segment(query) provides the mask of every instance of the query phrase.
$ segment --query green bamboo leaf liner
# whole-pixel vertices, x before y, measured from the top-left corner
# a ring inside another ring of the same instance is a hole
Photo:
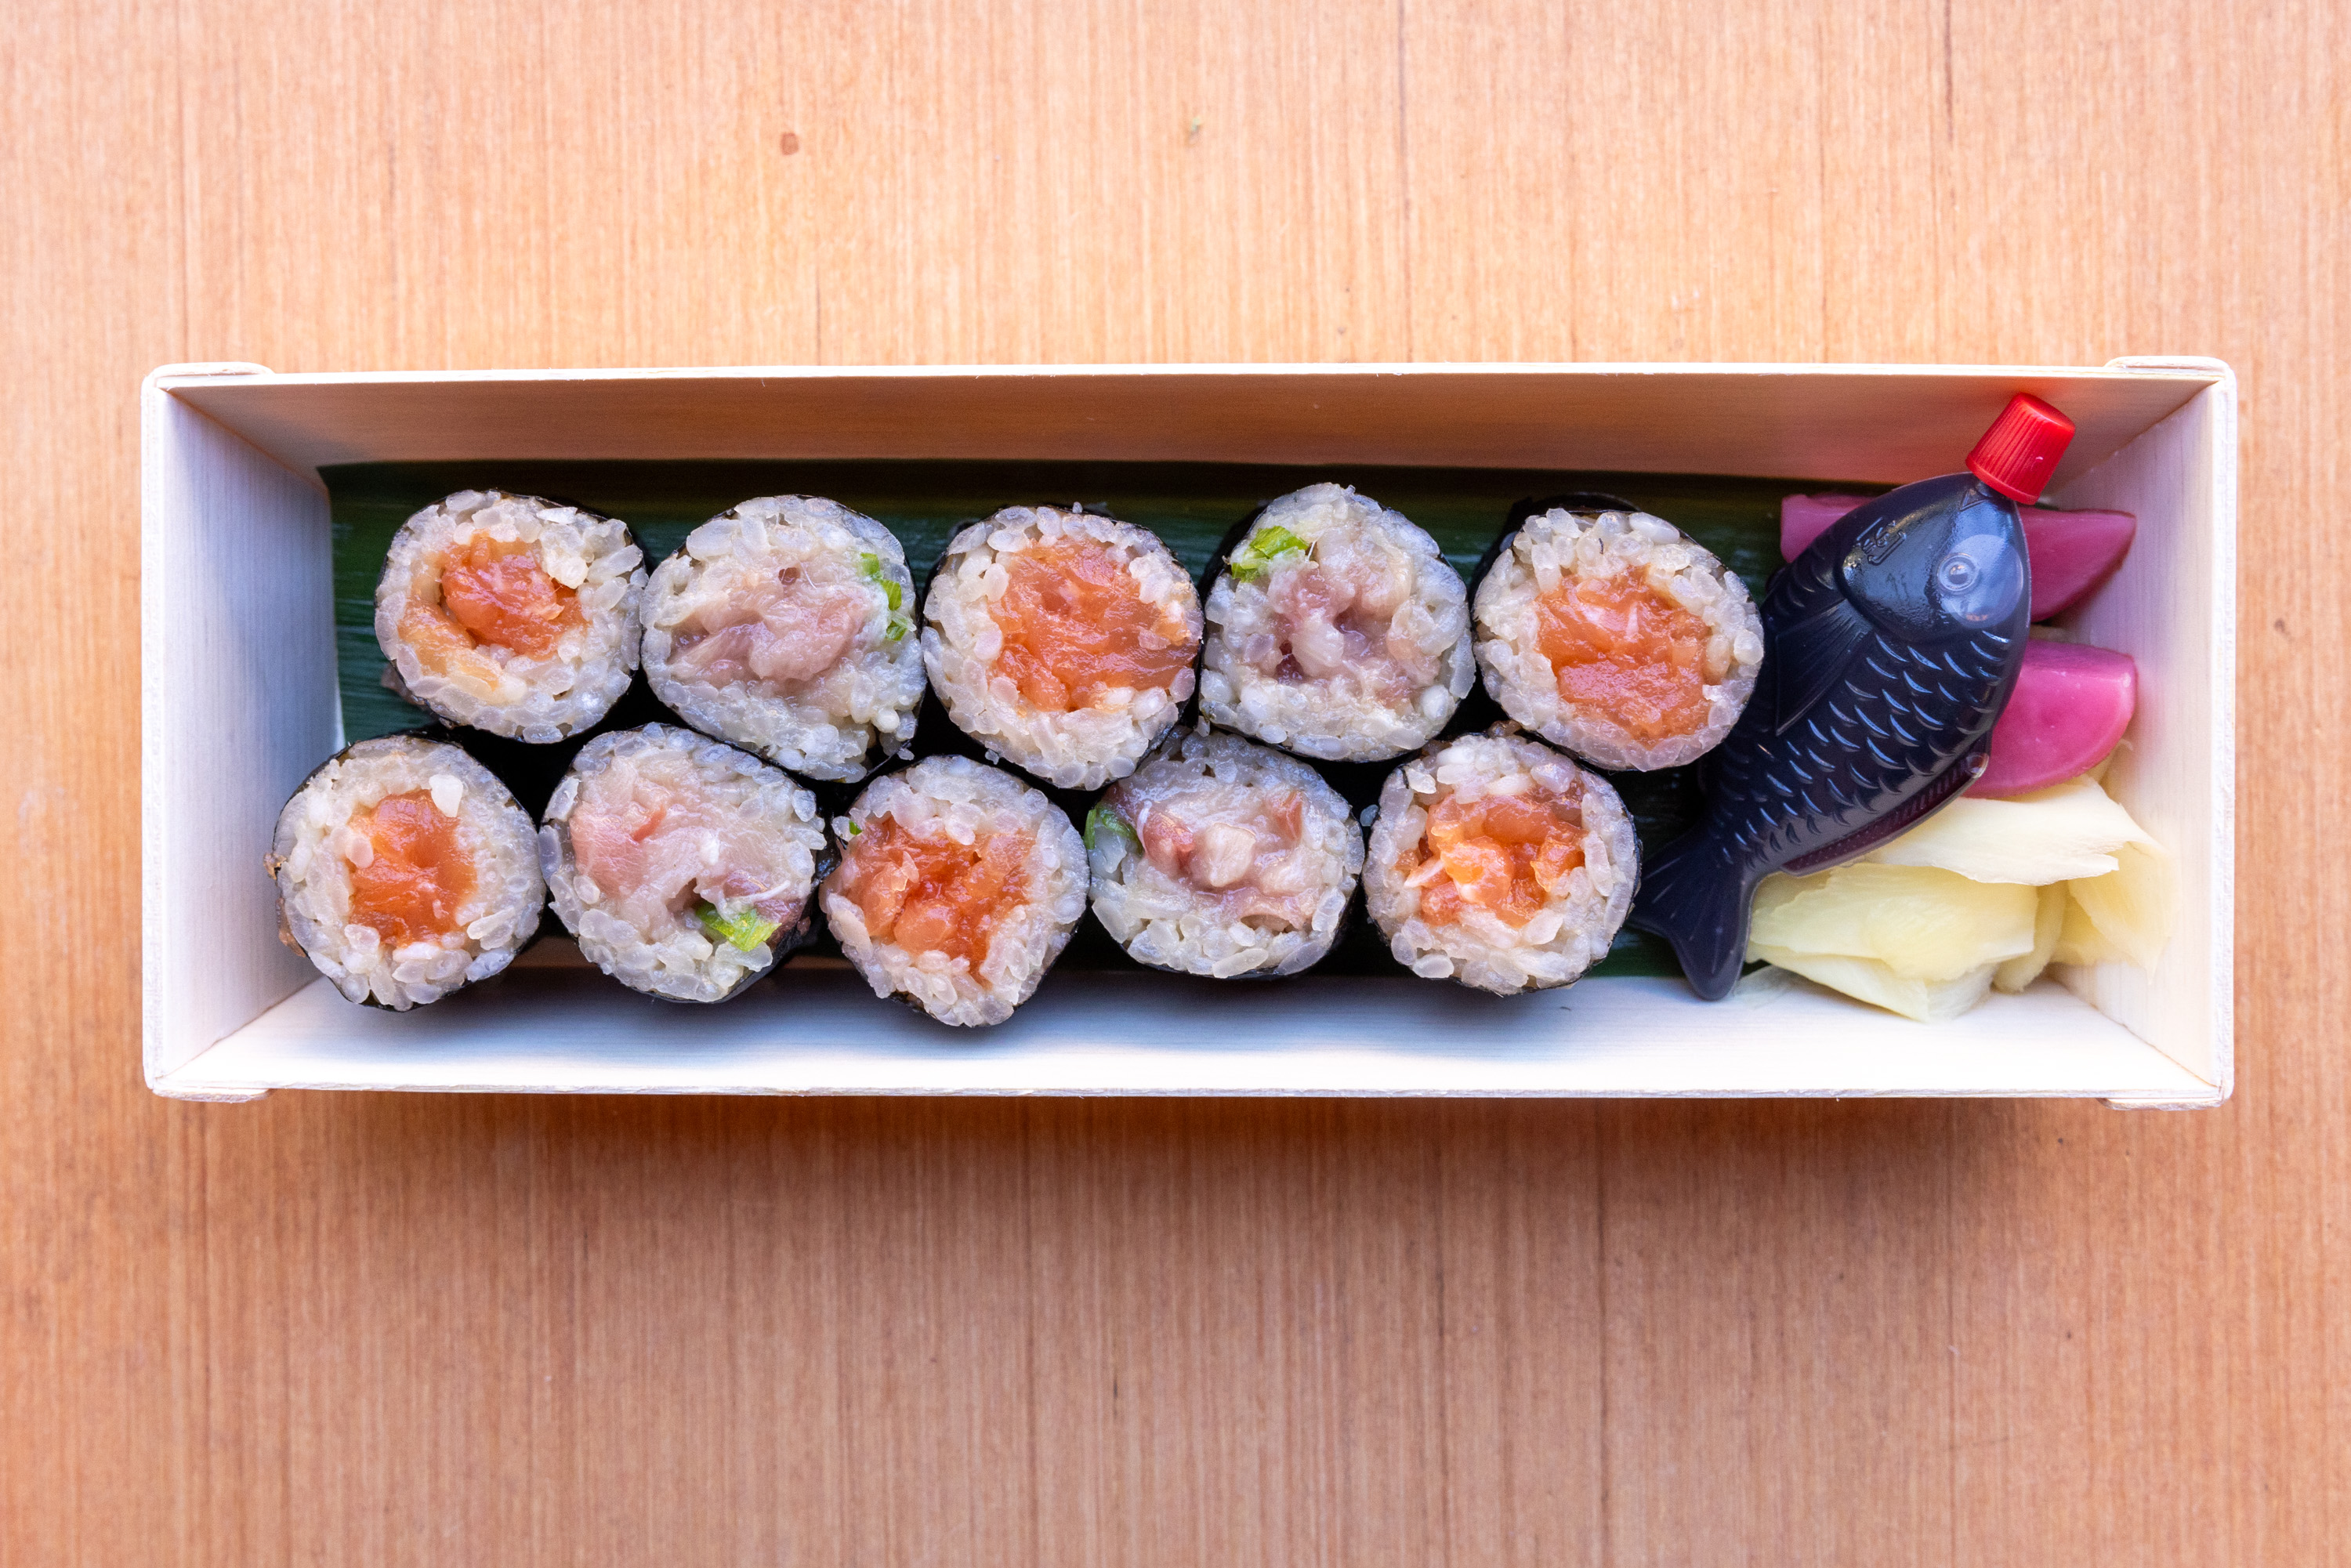
[[[1270,499],[1318,481],[1347,483],[1426,528],[1465,580],[1471,575],[1520,500],[1582,490],[1612,493],[1677,524],[1737,571],[1758,598],[1779,565],[1779,500],[1791,491],[1880,488],[1808,480],[1523,470],[1207,464],[1201,463],[872,461],[476,462],[345,464],[322,470],[330,497],[340,700],[349,742],[433,724],[432,716],[387,691],[372,621],[375,586],[393,533],[413,512],[454,491],[491,487],[563,499],[625,520],[653,563],[675,549],[699,523],[751,496],[796,493],[827,496],[881,521],[900,538],[920,582],[956,528],[1008,504],[1078,504],[1152,528],[1196,576],[1233,525]],[[1684,829],[1699,802],[1694,768],[1612,777],[1634,814],[1646,854]],[[464,731],[458,737],[536,812],[581,741],[541,748]],[[1658,939],[1626,930],[1594,975],[1674,976],[1678,970]],[[1403,974],[1366,922],[1315,972]],[[1089,917],[1062,962],[1078,967],[1134,967]],[[640,678],[601,730],[669,718]],[[1359,805],[1374,795],[1385,766],[1324,770]],[[968,748],[932,714],[917,738],[917,752]],[[1498,716],[1476,695],[1455,727],[1481,726]],[[1056,796],[1081,821],[1083,799]]]

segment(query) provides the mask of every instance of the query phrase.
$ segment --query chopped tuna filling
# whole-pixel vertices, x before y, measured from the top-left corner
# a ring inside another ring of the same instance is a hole
[[[753,578],[734,591],[698,607],[679,628],[671,660],[680,669],[716,687],[754,680],[778,690],[810,682],[828,673],[853,645],[869,615],[872,590],[813,582],[793,566],[773,575]]]
[[[1707,722],[1710,709],[1702,686],[1724,680],[1728,671],[1719,658],[1708,658],[1711,632],[1703,619],[1678,605],[1632,572],[1595,581],[1564,581],[1538,600],[1538,647],[1553,667],[1562,698],[1581,708],[1596,709],[1641,744],[1694,733]]]
[[[1194,651],[1180,611],[1164,612],[1147,601],[1123,559],[1095,541],[1065,537],[1004,557],[1008,584],[990,612],[1003,640],[998,668],[1015,682],[1026,701],[1040,711],[1060,713],[1094,706],[1109,693],[1167,687],[1190,663]]]
[[[776,836],[695,789],[655,777],[637,767],[617,764],[585,782],[568,823],[576,864],[596,886],[600,902],[650,938],[662,935],[697,901],[736,914],[747,905],[765,919],[782,922],[795,913],[784,846]]]
[[[1252,639],[1243,654],[1262,672],[1286,682],[1322,681],[1353,670],[1384,701],[1397,702],[1437,679],[1437,654],[1398,627],[1398,615],[1414,588],[1415,571],[1410,558],[1365,530],[1334,529],[1323,535],[1307,558],[1280,559],[1266,585],[1277,618],[1273,632]]]
[[[350,863],[350,922],[375,930],[387,947],[395,948],[418,941],[434,941],[457,929],[457,911],[475,887],[475,869],[457,841],[455,818],[443,814],[426,791],[419,790],[386,797],[371,811],[356,812],[350,820],[350,830],[363,837],[371,855],[366,864]]]
[[[1026,896],[1025,865],[1033,841],[1027,832],[1005,831],[981,836],[967,846],[942,834],[918,835],[906,831],[891,816],[868,819],[844,855],[842,890],[860,905],[871,936],[911,953],[932,952],[967,960],[975,972],[985,964],[994,935],[1005,917],[1019,909]]]
[[[1514,928],[1525,925],[1564,886],[1571,873],[1583,865],[1584,831],[1579,800],[1534,788],[1519,794],[1491,794],[1469,801],[1452,795],[1431,809],[1421,848],[1422,870],[1432,872],[1420,884],[1420,916],[1431,925],[1452,925],[1471,907],[1484,909]]]
[[[1227,919],[1274,916],[1293,925],[1304,925],[1312,911],[1304,897],[1313,878],[1297,851],[1302,831],[1303,796],[1293,789],[1243,790],[1212,785],[1135,806],[1122,798],[1118,809],[1135,814],[1134,829],[1147,861],[1159,871],[1207,894],[1217,895],[1217,907]]]

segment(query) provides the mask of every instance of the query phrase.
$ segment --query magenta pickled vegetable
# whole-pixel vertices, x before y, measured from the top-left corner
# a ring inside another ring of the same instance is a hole
[[[2029,643],[2015,687],[1992,731],[1986,769],[1969,790],[1976,796],[2006,796],[2026,793],[2081,776],[2106,758],[2120,741],[2135,712],[2137,683],[2136,663],[2127,655],[2107,649],[2035,639]]]
[[[2026,508],[2021,512],[2032,573],[2032,617],[2036,622],[2058,613],[2078,602],[2114,572],[2128,551],[2135,537],[2136,522],[2132,514],[2107,510],[2058,510]]]
[[[2071,607],[2110,575],[2127,552],[2135,535],[2135,518],[2128,513],[2103,510],[2061,510],[2032,507],[2021,510],[2031,568],[2032,599],[2030,614],[2036,622]],[[1785,496],[1782,505],[1782,555],[1791,561],[1834,522],[1872,497],[1836,493]]]
[[[1784,496],[1782,504],[1781,553],[1783,560],[1794,561],[1812,542],[1839,518],[1864,504],[1872,497],[1842,493]]]

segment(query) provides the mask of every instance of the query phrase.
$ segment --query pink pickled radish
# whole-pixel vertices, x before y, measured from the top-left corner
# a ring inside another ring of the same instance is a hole
[[[1815,538],[1839,518],[1873,497],[1849,494],[1827,493],[1783,496],[1782,506],[1782,554],[1783,560],[1793,561]]]
[[[2101,648],[2035,639],[2028,643],[2017,685],[1992,732],[1988,767],[1968,792],[1984,797],[2022,794],[2077,777],[2111,754],[2135,713],[2137,679],[2136,663],[2126,654]]]
[[[2059,510],[2028,507],[2020,509],[2032,573],[2032,619],[2037,622],[2069,608],[2104,581],[2119,565],[2134,540],[2136,525],[2132,514],[2105,510]]]
[[[2128,513],[2102,510],[2063,510],[2021,507],[2032,579],[2032,619],[2038,622],[2072,606],[2115,570],[2129,549],[2135,534],[2135,518]],[[1782,558],[1791,560],[1839,517],[1872,497],[1844,494],[1827,494],[1785,496],[1782,505]]]

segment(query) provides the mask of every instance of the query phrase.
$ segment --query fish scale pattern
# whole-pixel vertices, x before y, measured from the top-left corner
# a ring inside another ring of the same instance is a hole
[[[1707,824],[1726,867],[1777,867],[1837,843],[1880,821],[1981,745],[1991,727],[2016,638],[2006,631],[1989,630],[1940,648],[1906,647],[1875,635],[1856,653],[1844,680],[1786,733],[1771,737],[1769,716],[1760,715],[1750,735],[1732,734],[1719,754]]]
[[[1928,805],[1949,791],[1935,783],[1985,744],[2022,629],[2001,625],[1941,645],[1907,645],[1873,630],[1852,652],[1834,685],[1784,733],[1776,733],[1777,706],[1768,699],[1774,673],[1767,668],[1762,690],[1712,758],[1707,819],[1698,831],[1712,861],[1725,876],[1749,878],[1821,852],[1865,830],[1906,819],[1905,805]],[[1844,595],[1836,577],[1837,553],[1817,550],[1791,565],[1787,580],[1773,583],[1770,607],[1772,631],[1833,612]]]

